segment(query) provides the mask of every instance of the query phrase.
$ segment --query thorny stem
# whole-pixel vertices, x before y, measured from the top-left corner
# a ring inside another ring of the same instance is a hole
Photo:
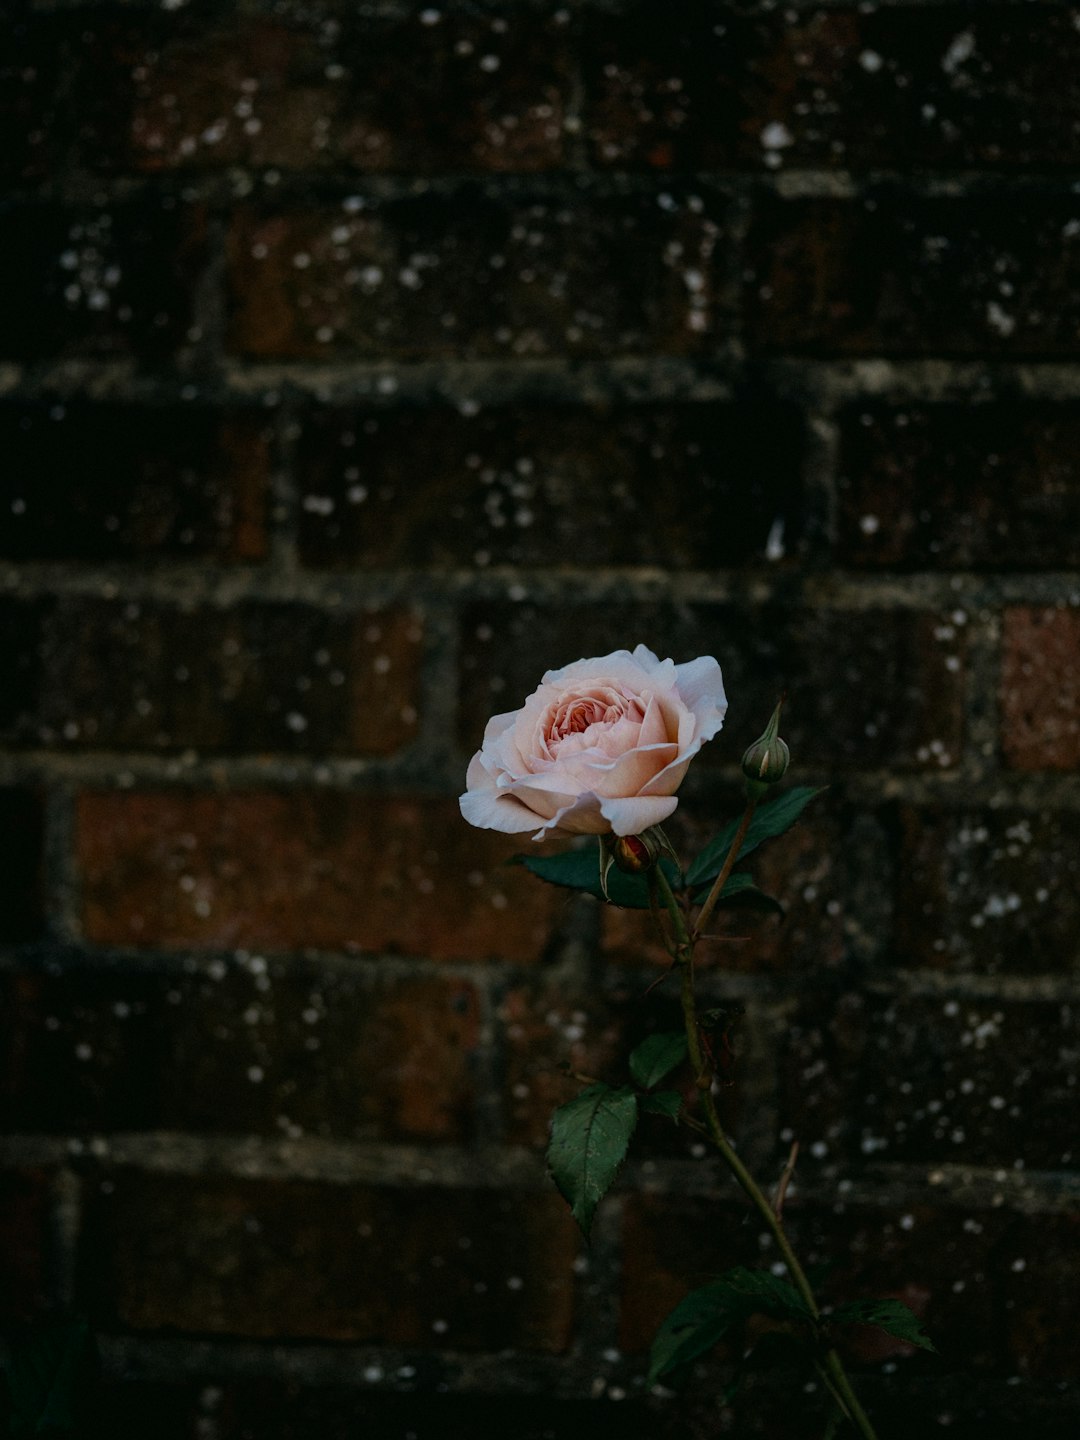
[[[659,890],[673,922],[674,936],[670,951],[682,970],[681,1000],[690,1061],[695,1074],[709,1134],[729,1170],[752,1203],[773,1238],[794,1285],[814,1320],[819,1321],[821,1313],[810,1285],[785,1232],[781,1218],[753,1178],[725,1134],[712,1096],[712,1074],[704,1059],[697,1016],[692,962],[694,945],[732,867],[748,827],[755,805],[750,801],[725,863],[693,930],[689,929],[665,875],[659,865],[655,869]],[[822,1377],[864,1440],[877,1440],[874,1429],[855,1394],[837,1351],[831,1347],[820,1362]]]
[[[738,857],[756,807],[756,800],[752,798],[748,801],[737,831],[722,867],[702,907],[689,938],[691,948],[704,931]]]

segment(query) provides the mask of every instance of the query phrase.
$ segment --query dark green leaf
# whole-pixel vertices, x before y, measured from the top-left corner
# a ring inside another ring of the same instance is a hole
[[[600,900],[605,900],[600,881],[600,869],[597,849],[590,845],[587,849],[567,851],[553,856],[517,855],[511,863],[523,865],[530,872],[549,883],[588,893]],[[630,875],[612,866],[607,877],[609,902],[625,908],[649,909],[648,883],[643,875]],[[681,889],[683,883],[676,866],[670,859],[663,857],[659,861],[673,889]]]
[[[776,914],[782,917],[785,912],[780,902],[757,888],[752,877],[744,872],[734,872],[728,878],[721,893],[719,904],[726,907],[754,909]],[[710,885],[705,885],[693,895],[694,903],[703,903],[709,892]]]
[[[6,1375],[10,1406],[10,1434],[14,1437],[74,1432],[78,1425],[78,1397],[90,1365],[89,1332],[85,1321],[75,1321],[56,1325],[31,1337],[12,1344],[6,1368]]]
[[[628,1088],[614,1089],[602,1083],[593,1086],[554,1112],[547,1156],[552,1176],[587,1238],[598,1202],[610,1187],[624,1159],[637,1119],[637,1096]]]
[[[629,1059],[630,1071],[635,1081],[644,1089],[650,1089],[684,1061],[687,1053],[687,1039],[684,1031],[653,1034],[636,1047]]]
[[[736,1267],[710,1284],[690,1293],[663,1322],[653,1343],[650,1357],[649,1384],[654,1383],[663,1375],[695,1358],[716,1344],[731,1327],[759,1312],[780,1320],[806,1322],[812,1319],[810,1310],[791,1284],[769,1272]]]
[[[649,1113],[662,1115],[677,1120],[682,1107],[682,1096],[676,1091],[656,1091],[641,1098],[640,1105],[642,1110]]]
[[[829,1321],[834,1325],[868,1324],[876,1326],[897,1339],[922,1349],[933,1352],[935,1348],[923,1329],[921,1321],[906,1305],[895,1299],[876,1300],[852,1302],[839,1307],[832,1314]]]
[[[758,807],[755,812],[737,858],[743,858],[762,843],[783,833],[795,823],[807,805],[825,787],[794,787],[771,801]],[[686,877],[690,888],[698,888],[710,883],[719,873],[738,831],[739,821],[733,821],[712,840],[693,862]]]

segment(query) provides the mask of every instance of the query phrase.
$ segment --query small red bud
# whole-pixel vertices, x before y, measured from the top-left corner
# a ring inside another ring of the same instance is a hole
[[[616,837],[613,847],[614,860],[619,869],[627,873],[635,874],[644,873],[652,867],[656,860],[658,852],[644,837],[636,835]]]

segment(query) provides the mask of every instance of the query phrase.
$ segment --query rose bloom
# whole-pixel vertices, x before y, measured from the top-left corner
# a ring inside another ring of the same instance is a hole
[[[463,816],[473,825],[512,833],[534,830],[533,840],[582,834],[634,835],[666,820],[677,807],[676,793],[698,749],[721,729],[727,705],[719,664],[710,656],[677,665],[639,644],[632,653],[622,650],[603,657],[579,660],[557,671],[549,671],[519,711],[494,716],[487,725],[482,746],[468,766],[466,792],[459,798]]]

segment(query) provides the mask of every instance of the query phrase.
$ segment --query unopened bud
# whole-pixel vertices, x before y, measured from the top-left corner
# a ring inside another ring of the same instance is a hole
[[[747,749],[742,760],[742,770],[747,779],[757,784],[770,785],[780,780],[787,771],[790,761],[790,753],[787,745],[778,733],[780,714],[783,703],[782,699],[777,705],[763,735]]]
[[[648,871],[655,863],[661,848],[648,833],[644,835],[631,835],[616,837],[613,846],[613,859],[619,869],[627,873],[638,874]]]

